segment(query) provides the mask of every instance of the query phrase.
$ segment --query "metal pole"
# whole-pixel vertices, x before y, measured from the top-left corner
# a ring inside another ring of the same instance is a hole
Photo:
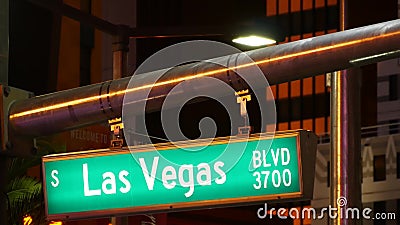
[[[215,77],[228,84],[235,90],[240,90],[248,88],[238,76],[229,76],[228,71],[255,65],[259,66],[270,84],[275,84],[303,78],[352,67],[356,65],[376,62],[391,58],[397,58],[400,54],[400,19],[387,22],[302,40],[247,52],[248,56],[253,59],[254,63],[244,63],[240,60],[243,55],[238,54],[219,58],[219,62],[223,63],[229,68],[221,68],[221,66],[205,62],[187,64],[170,69],[159,81],[164,85],[152,84],[152,76],[157,76],[160,72],[151,72],[141,75],[141,89],[129,90],[139,94],[152,90],[149,97],[137,101],[146,101],[146,109],[153,111],[159,110],[161,101],[177,83],[178,78],[203,75]],[[55,93],[15,102],[10,108],[10,123],[13,130],[20,135],[40,136],[106,121],[111,118],[121,116],[122,101],[129,81],[129,77],[80,88]],[[204,86],[195,88],[206,90],[213,88],[211,83]]]
[[[9,0],[0,0],[0,83],[6,85],[8,84],[8,69],[9,47]],[[8,156],[1,155],[0,158],[0,224],[7,225],[7,196],[6,189],[8,182],[8,167],[10,160]],[[5,118],[0,118],[2,120],[2,124]],[[0,90],[1,92],[4,90]]]
[[[115,35],[113,38],[114,40],[112,45],[113,55],[113,79],[120,79],[120,78],[128,76],[128,62],[129,40],[129,35],[128,37],[126,33],[128,28],[129,27],[121,26],[121,31],[119,35]]]
[[[0,83],[5,85],[8,84],[8,72],[9,50],[9,0],[0,0]]]
[[[119,35],[112,37],[114,38],[114,42],[112,47],[113,49],[113,80],[118,79],[119,79],[128,75],[128,62],[129,40],[129,36],[125,35],[123,31],[123,29],[120,30],[122,31]],[[111,220],[112,225],[128,225],[128,217],[112,217]]]
[[[332,207],[337,208],[337,218],[331,218],[333,224],[337,225],[360,224],[362,219],[349,218],[350,213],[346,213],[346,209],[350,207],[356,207],[361,210],[361,163],[360,110],[360,68],[350,69],[332,73],[331,98],[331,171],[330,203]],[[347,0],[341,0],[340,5],[340,27],[343,31],[347,26]]]

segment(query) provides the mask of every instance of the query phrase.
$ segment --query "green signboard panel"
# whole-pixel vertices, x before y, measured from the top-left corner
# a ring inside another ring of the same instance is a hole
[[[266,136],[255,135],[251,137],[233,137],[214,140],[211,144],[207,142],[186,142],[184,148],[174,146],[166,144],[156,146],[157,151],[151,146],[139,146],[132,149],[111,149],[52,155],[43,157],[44,186],[47,215],[49,219],[82,218],[131,213],[136,213],[154,211],[165,211],[186,208],[207,207],[217,205],[226,205],[282,199],[303,199],[311,193],[306,193],[305,187],[311,185],[314,174],[314,165],[316,144],[315,137],[309,132],[297,131],[295,132],[276,134],[273,138]],[[304,176],[313,177],[307,181],[309,185],[304,185]],[[313,163],[307,166],[303,163],[306,159]],[[304,150],[310,154],[305,157]]]

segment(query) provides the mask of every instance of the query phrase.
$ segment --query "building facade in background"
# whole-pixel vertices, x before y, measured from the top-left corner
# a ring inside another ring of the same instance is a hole
[[[286,34],[285,43],[339,31],[339,0],[291,0],[219,1],[150,0],[122,1],[66,0],[64,3],[115,24],[123,24],[133,27],[156,27],[203,26],[223,26],[254,17],[267,17],[281,22]],[[32,20],[34,13],[29,18],[29,10],[37,10],[42,17],[36,17],[45,32],[35,40],[43,44],[42,49],[35,48],[23,56],[21,48],[11,45],[10,68],[10,82],[12,86],[21,85],[19,81],[24,78],[29,82],[20,87],[41,94],[54,91],[67,89],[112,79],[112,49],[113,37],[74,20],[46,10],[30,3],[12,3],[12,9],[27,13],[22,21],[17,22],[18,15],[11,21],[11,41],[25,38],[21,33],[22,22]],[[400,58],[362,67],[361,113],[362,133],[363,199],[364,206],[382,212],[395,212],[400,216]],[[326,73],[313,77],[272,86],[277,108],[277,130],[304,129],[313,131],[321,138],[318,148],[314,192],[314,200],[306,202],[281,204],[284,207],[307,207],[324,208],[329,204],[329,179],[331,175],[329,171],[330,91]],[[280,220],[275,217],[272,221],[259,220],[255,214],[260,205],[251,206],[192,211],[153,215],[158,224],[330,224],[327,217],[321,220]],[[374,0],[355,0],[349,1],[349,24],[350,28],[386,21],[400,17],[400,1],[392,0],[378,2]],[[107,124],[63,133],[55,142],[65,141],[66,150],[84,150],[75,144],[81,142],[94,148],[108,147],[104,137],[108,135]],[[166,46],[195,38],[183,38],[130,40],[128,69],[131,74],[147,57]],[[110,222],[110,218],[68,222],[67,224],[91,224],[106,225]],[[129,218],[131,224],[138,224],[144,221],[149,222],[149,216],[133,216]],[[33,61],[25,67],[21,68],[18,60],[29,61],[30,57]],[[385,221],[364,220],[364,224],[384,224]],[[223,36],[212,40],[228,42]],[[399,224],[398,220],[391,220],[385,224]],[[41,57],[41,61],[36,61],[35,54]]]

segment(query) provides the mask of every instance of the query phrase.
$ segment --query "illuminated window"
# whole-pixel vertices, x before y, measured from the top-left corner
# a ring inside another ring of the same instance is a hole
[[[290,122],[290,126],[291,128],[289,129],[300,129],[301,128],[300,123],[300,121],[296,120],[298,121],[292,121]]]
[[[312,4],[313,6],[312,0],[303,0],[303,10],[308,10],[312,9]]]
[[[292,97],[300,97],[300,89],[301,91],[300,84],[300,80],[298,80],[290,82],[291,96]]]
[[[278,93],[279,99],[288,98],[288,89],[289,83],[281,83],[283,84],[279,84]]]
[[[315,77],[315,92],[316,94],[320,93],[324,93],[325,91],[325,75],[320,75]]]
[[[278,3],[274,0],[267,0],[267,16],[273,16],[277,14],[276,11],[276,7],[277,9],[276,5]]]
[[[300,5],[301,7],[300,1],[302,0],[291,0],[291,12],[296,12],[300,11]]]
[[[303,129],[308,130],[313,130],[313,120],[311,119],[306,119],[304,120],[303,121]]]
[[[315,118],[315,128],[314,132],[318,135],[324,134],[325,132],[325,118],[323,117],[318,117],[320,118]]]
[[[289,8],[288,1],[279,1],[279,14],[287,14],[289,12]]]
[[[278,130],[281,131],[288,130],[289,128],[288,127],[288,123],[286,122],[281,122],[283,123],[279,123],[278,126]]]
[[[328,0],[328,6],[337,5],[337,0]]]
[[[303,94],[304,96],[309,95],[313,94],[312,93],[313,87],[313,82],[311,77],[309,78],[307,78],[303,79]]]
[[[317,8],[321,8],[325,6],[325,0],[316,0],[315,3],[315,7]]]

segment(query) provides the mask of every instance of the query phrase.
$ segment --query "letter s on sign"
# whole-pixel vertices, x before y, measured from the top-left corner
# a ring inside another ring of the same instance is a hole
[[[54,180],[50,182],[52,183],[50,184],[54,187],[57,187],[59,184],[59,180],[57,176],[55,175],[58,175],[58,170],[52,170],[51,175]]]
[[[224,184],[226,180],[226,175],[224,171],[223,172],[222,168],[224,165],[225,164],[221,161],[217,161],[214,165],[214,171],[220,176],[214,180],[218,184]]]

